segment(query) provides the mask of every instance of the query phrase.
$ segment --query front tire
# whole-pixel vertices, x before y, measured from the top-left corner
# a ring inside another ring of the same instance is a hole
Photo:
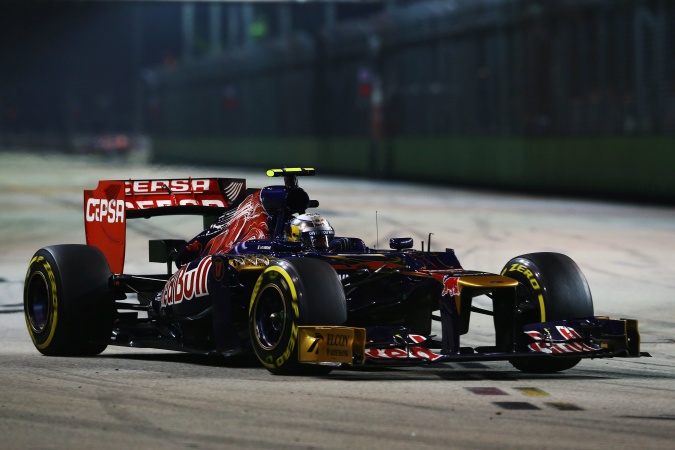
[[[594,315],[592,298],[589,286],[583,274],[575,262],[564,254],[547,252],[526,254],[512,259],[504,266],[501,274],[519,281],[516,330],[521,330],[524,325],[532,323],[589,317]],[[581,359],[576,357],[561,357],[542,360],[509,360],[512,365],[523,372],[534,373],[553,373],[569,369],[577,365]]]
[[[252,294],[249,316],[249,328],[253,349],[261,362],[272,374],[289,375],[310,375],[327,374],[332,370],[332,366],[301,364],[298,360],[298,325],[342,325],[347,319],[346,301],[343,288],[334,269],[324,261],[310,258],[295,257],[277,261],[271,265],[260,275]]]
[[[29,265],[24,286],[24,313],[28,331],[37,350],[46,355],[53,356],[87,356],[99,354],[105,349],[110,338],[115,315],[114,299],[109,288],[110,270],[106,258],[98,248],[84,245],[58,245],[43,248],[36,252]]]

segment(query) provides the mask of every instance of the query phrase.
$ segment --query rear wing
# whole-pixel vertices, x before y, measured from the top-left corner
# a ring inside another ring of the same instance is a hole
[[[150,180],[101,180],[95,190],[84,190],[84,211],[86,244],[99,248],[106,257],[113,273],[122,273],[124,267],[126,235],[126,219],[145,218],[166,215],[200,215],[206,217],[216,217],[240,202],[246,194],[246,180],[237,178],[189,178],[185,179]]]

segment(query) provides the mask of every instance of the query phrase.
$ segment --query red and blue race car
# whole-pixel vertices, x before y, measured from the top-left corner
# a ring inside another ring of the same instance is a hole
[[[71,244],[48,246],[37,251],[30,262],[24,288],[24,309],[28,331],[37,350],[46,355],[96,355],[110,345],[165,349],[208,355],[228,356],[254,353],[267,370],[276,374],[325,374],[342,365],[393,365],[464,361],[507,360],[521,371],[547,373],[569,369],[585,358],[641,356],[637,321],[594,316],[592,297],[583,273],[569,257],[558,253],[531,253],[508,260],[500,274],[464,269],[451,248],[442,252],[415,250],[411,237],[391,238],[389,249],[368,248],[358,237],[336,236],[327,219],[310,211],[319,205],[298,185],[298,177],[314,175],[314,169],[269,169],[269,177],[283,177],[284,182],[259,189],[247,188],[245,179],[225,178],[101,181],[96,189],[84,191],[86,245]],[[149,261],[164,264],[167,271],[157,274],[129,274],[124,271],[127,220],[169,215],[202,215],[205,229],[190,240],[163,239],[149,241]],[[491,315],[494,325],[494,345],[479,347],[462,346],[461,338],[469,332],[471,314]],[[476,307],[473,300],[482,295],[491,299],[492,309]],[[440,322],[440,334],[432,335],[433,321]]]

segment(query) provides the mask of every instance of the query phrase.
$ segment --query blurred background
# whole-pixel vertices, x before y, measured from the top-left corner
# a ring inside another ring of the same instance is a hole
[[[241,167],[312,166],[322,173],[383,179],[399,179],[542,194],[582,195],[630,201],[675,203],[675,1],[661,0],[401,0],[363,1],[252,1],[248,2],[6,1],[0,3],[0,144],[2,151],[41,150],[144,159],[164,163],[173,162]]]

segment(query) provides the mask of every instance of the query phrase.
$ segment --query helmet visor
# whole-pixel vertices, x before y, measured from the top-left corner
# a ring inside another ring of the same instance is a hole
[[[329,236],[325,234],[321,235],[317,235],[305,236],[303,239],[304,245],[319,250],[324,250],[328,248]]]

